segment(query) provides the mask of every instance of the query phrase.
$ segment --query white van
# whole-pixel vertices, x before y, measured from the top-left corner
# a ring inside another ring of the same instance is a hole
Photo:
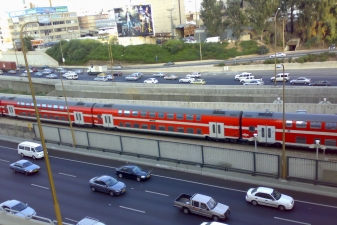
[[[44,154],[43,150],[42,145],[37,143],[25,141],[25,142],[20,143],[18,146],[18,154],[20,154],[22,158],[23,157],[28,156],[26,157],[31,157],[34,159],[44,158]]]
[[[66,77],[66,79],[71,80],[78,80],[78,75],[76,74],[68,74]]]
[[[205,42],[209,42],[207,43],[213,42],[217,42],[215,43],[220,42],[220,37],[218,36],[216,37],[209,37],[205,39]]]

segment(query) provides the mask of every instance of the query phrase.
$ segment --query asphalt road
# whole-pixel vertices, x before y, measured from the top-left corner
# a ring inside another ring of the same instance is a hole
[[[276,209],[248,204],[245,200],[245,193],[251,185],[244,183],[235,182],[179,172],[155,168],[144,168],[152,170],[153,175],[150,180],[144,182],[122,179],[127,187],[126,194],[112,198],[106,194],[91,192],[88,183],[89,179],[95,176],[105,174],[114,176],[114,167],[124,164],[113,160],[96,158],[59,152],[49,149],[51,166],[62,216],[64,222],[75,222],[86,216],[97,218],[110,225],[116,224],[129,225],[139,224],[144,225],[200,224],[205,221],[210,221],[210,219],[194,215],[185,215],[178,209],[172,206],[174,199],[182,193],[192,194],[197,192],[214,197],[217,201],[229,205],[231,209],[231,216],[224,222],[233,225],[254,225],[271,224],[275,225],[294,224],[303,224],[332,225],[336,224],[335,217],[337,210],[337,201],[333,198],[304,193],[289,191],[284,192],[295,198],[295,206],[293,210],[284,212]],[[11,199],[16,199],[27,203],[37,211],[37,215],[54,219],[55,216],[46,168],[44,160],[31,161],[41,166],[40,172],[29,176],[12,172],[9,168],[9,164],[20,159],[15,149],[17,145],[9,142],[2,142],[0,146],[0,175],[1,179],[0,188],[0,202]]]

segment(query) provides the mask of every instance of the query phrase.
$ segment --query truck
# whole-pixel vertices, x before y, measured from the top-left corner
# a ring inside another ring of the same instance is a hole
[[[16,62],[0,61],[0,70],[1,70],[5,72],[9,71],[10,70],[15,70],[17,69]]]
[[[87,74],[90,75],[97,75],[101,73],[105,73],[107,72],[107,68],[106,64],[105,66],[96,66],[90,65],[92,66],[88,67]]]
[[[205,42],[211,43],[209,42],[216,42],[214,43],[220,42],[220,37],[218,36],[214,37],[209,37],[205,39]]]
[[[211,218],[215,221],[223,220],[227,218],[230,214],[230,210],[229,206],[219,203],[216,201],[211,197],[201,194],[196,193],[195,195],[182,194],[176,198],[174,202],[174,206],[181,209],[183,213],[188,214],[192,213]]]
[[[101,222],[99,222],[99,220],[89,217],[86,217],[84,218],[75,225],[107,225]]]

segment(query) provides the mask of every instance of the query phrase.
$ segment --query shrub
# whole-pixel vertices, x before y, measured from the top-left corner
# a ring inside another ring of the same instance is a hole
[[[265,46],[260,46],[257,50],[257,54],[262,55],[267,54],[269,51],[267,47]]]
[[[241,50],[242,48],[242,53],[245,55],[252,54],[256,54],[257,51],[259,47],[258,48],[257,42],[253,40],[248,40],[250,41],[241,41],[240,44]]]
[[[275,63],[275,59],[268,59],[264,61],[263,64],[274,64]],[[276,64],[283,63],[283,61],[279,59],[276,59]]]
[[[292,63],[293,58],[291,57],[288,58],[288,63]]]

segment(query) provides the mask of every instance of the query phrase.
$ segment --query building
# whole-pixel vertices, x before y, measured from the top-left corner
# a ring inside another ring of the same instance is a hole
[[[41,40],[45,43],[55,42],[59,41],[63,39],[72,39],[80,37],[80,32],[77,14],[74,12],[68,12],[67,6],[58,6],[56,7],[43,7],[33,8],[25,10],[12,12],[9,13],[8,26],[10,32],[11,38],[15,43],[15,46],[20,46],[16,43],[21,43],[20,38],[20,30],[22,25],[28,22],[35,22],[37,23],[27,24],[25,30],[24,35],[32,37],[37,40]]]

